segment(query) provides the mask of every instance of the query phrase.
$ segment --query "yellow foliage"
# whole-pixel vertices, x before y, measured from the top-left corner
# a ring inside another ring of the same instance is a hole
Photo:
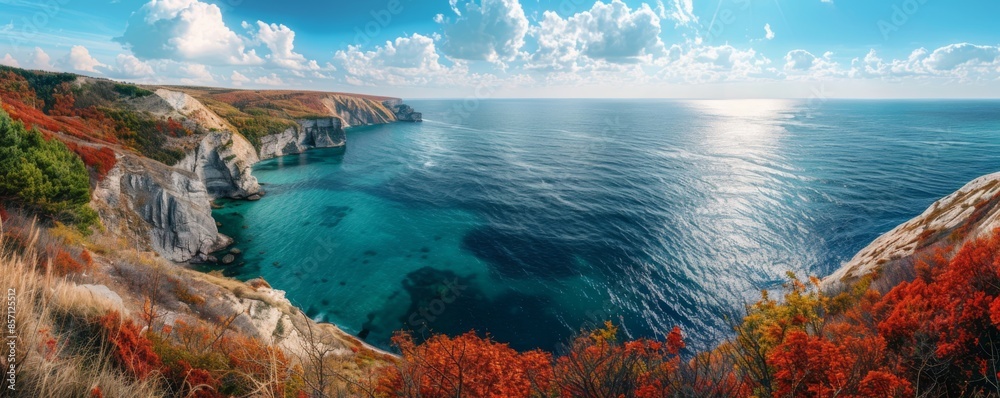
[[[789,281],[783,285],[786,291],[782,301],[778,301],[770,297],[767,291],[763,291],[761,299],[749,307],[742,323],[740,337],[753,338],[767,352],[782,341],[787,333],[796,330],[803,330],[813,332],[821,332],[823,328],[824,318],[829,309],[830,299],[820,293],[818,288],[819,280],[815,278],[811,278],[808,285],[804,283],[794,273],[788,272]]]
[[[85,239],[82,233],[77,228],[68,226],[60,222],[56,222],[54,227],[49,229],[49,235],[62,240],[66,244],[76,246],[82,245]]]
[[[597,329],[592,332],[590,336],[595,342],[613,342],[617,341],[618,327],[614,325],[611,321],[605,321],[604,328]]]

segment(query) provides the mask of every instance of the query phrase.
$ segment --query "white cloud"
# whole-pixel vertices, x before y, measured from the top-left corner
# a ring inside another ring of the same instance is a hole
[[[255,83],[260,84],[272,86],[282,86],[286,84],[276,73],[272,73],[266,76],[261,76],[254,80]]]
[[[674,20],[677,26],[685,26],[691,24],[692,22],[697,23],[698,19],[693,12],[693,0],[666,0],[669,2],[669,6],[665,6],[662,0],[657,0],[657,7],[656,11],[661,18]]]
[[[863,58],[854,58],[849,76],[856,78],[871,78],[895,80],[906,78],[934,78],[953,79],[962,82],[993,80],[1000,77],[1000,47],[958,43],[941,47],[932,51],[922,48],[916,49],[905,59],[882,60],[873,49]]]
[[[69,54],[59,62],[61,65],[71,70],[76,71],[96,73],[102,73],[95,68],[100,67],[108,67],[90,55],[89,50],[83,46],[77,45],[72,47]]]
[[[784,69],[788,71],[807,71],[813,68],[816,63],[817,58],[808,51],[797,49],[798,50],[793,50],[787,53],[785,57],[786,64],[784,65]]]
[[[593,66],[595,62],[625,63],[648,62],[665,52],[663,43],[659,37],[661,30],[659,16],[645,3],[634,10],[620,0],[614,0],[610,3],[596,2],[590,10],[581,12],[564,19],[554,12],[546,11],[533,34],[538,39],[538,49],[531,57],[528,68],[543,68],[556,70],[585,68]]]
[[[265,57],[274,65],[281,68],[296,70],[317,70],[321,69],[316,61],[307,60],[305,56],[294,51],[294,46],[295,32],[286,26],[281,24],[268,24],[261,21],[257,21],[258,30],[256,38],[267,47],[271,53]],[[244,23],[246,27],[249,24]]]
[[[842,77],[850,73],[841,69],[838,63],[832,60],[833,52],[826,52],[820,58],[805,50],[797,49],[787,53],[785,57],[784,71],[788,73],[787,78],[793,80],[818,80],[837,77]]]
[[[775,34],[772,29],[769,23],[765,24],[764,28],[765,32],[765,38],[768,40],[772,40],[775,38]]]
[[[939,71],[952,71],[964,66],[991,65],[996,64],[1000,55],[1000,48],[992,46],[983,46],[966,43],[958,43],[939,48],[929,55],[924,64],[933,69]]]
[[[130,54],[118,54],[116,58],[116,65],[115,72],[124,77],[129,78],[135,78],[148,77],[154,75],[154,70],[151,65]]]
[[[719,46],[697,46],[685,50],[679,45],[672,46],[667,55],[661,62],[665,66],[656,76],[661,79],[672,82],[683,83],[697,83],[761,79],[772,74],[767,68],[771,60],[751,48],[743,50],[727,44]]]
[[[917,75],[930,73],[923,61],[927,58],[929,53],[927,49],[923,48],[919,48],[911,52],[911,53],[906,60],[892,60],[889,67],[889,73],[898,76]],[[865,60],[869,60],[867,56]]]
[[[457,79],[464,79],[468,69],[460,62],[450,68],[440,63],[441,57],[438,53],[433,38],[418,34],[407,37],[400,37],[377,48],[373,51],[363,51],[357,46],[351,46],[346,50],[337,51],[333,59],[345,73],[345,79],[352,85],[367,85],[378,84],[408,86],[419,86],[434,83],[455,83]]]
[[[52,64],[50,56],[43,50],[39,47],[35,47],[32,54],[32,61],[30,66],[36,69],[45,70],[54,70],[55,68]]]
[[[864,58],[854,58],[851,63],[851,69],[849,72],[849,77],[856,78],[865,78],[882,76],[888,74],[890,69],[890,65],[884,63],[883,59],[879,57],[873,48]]]
[[[457,59],[472,60],[484,60],[497,63],[514,60],[525,43],[525,37],[529,29],[529,23],[518,0],[482,0],[481,5],[471,1],[464,4],[464,13],[454,0],[451,5],[457,16],[454,21],[443,16],[434,19],[444,26],[444,40],[441,47],[445,54]]]
[[[250,79],[237,71],[233,71],[232,76],[231,74],[230,80],[234,86],[241,86],[245,83],[250,82]]]
[[[151,0],[130,16],[124,35],[115,40],[126,46],[139,58],[144,60],[157,59],[167,59],[214,64],[230,64],[234,65],[259,64],[263,62],[256,54],[254,50],[247,50],[244,39],[228,28],[223,21],[221,11],[218,6],[195,0]]]
[[[17,68],[21,66],[20,65],[19,62],[8,53],[1,59],[0,60],[0,65],[3,65]]]
[[[184,64],[179,69],[183,77],[181,80],[182,83],[192,85],[205,85],[214,83],[215,79],[208,67],[202,64]]]

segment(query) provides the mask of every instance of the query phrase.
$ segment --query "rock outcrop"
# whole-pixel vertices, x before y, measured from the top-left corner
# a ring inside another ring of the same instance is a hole
[[[224,130],[235,131],[225,120],[203,105],[200,101],[185,93],[161,88],[156,90],[152,96],[140,97],[132,100],[131,105],[140,111],[146,111],[158,116],[179,119],[187,119],[206,131],[220,131]]]
[[[133,99],[131,105],[141,111],[146,111],[158,116],[183,121],[190,128],[200,133],[193,139],[199,139],[175,167],[195,173],[204,183],[211,198],[244,198],[260,194],[260,185],[251,172],[252,165],[259,160],[256,150],[241,134],[233,134],[236,130],[224,120],[193,97],[185,93],[161,88],[155,91],[154,95]]]
[[[1000,226],[1000,172],[981,177],[969,183],[956,192],[936,202],[919,216],[897,227],[877,239],[831,275],[823,280],[822,285],[825,289],[835,289],[853,282],[874,272],[897,272],[900,267],[912,267],[915,259],[924,249],[946,245],[957,245],[991,232]]]
[[[406,122],[422,122],[422,113],[416,111],[410,106],[403,103],[401,99],[391,99],[382,101],[382,105],[391,111],[397,121]]]
[[[258,162],[259,158],[255,149],[243,136],[226,131],[214,131],[205,135],[196,148],[177,164],[176,167],[195,173],[204,183],[209,194],[213,198],[228,198],[241,199],[261,194],[261,189],[257,179],[252,174],[252,165]]]
[[[422,113],[416,112],[413,108],[408,105],[403,104],[399,104],[392,107],[391,109],[398,121],[409,122],[422,122]]]
[[[394,114],[381,103],[370,99],[332,94],[321,99],[322,103],[331,116],[335,116],[343,121],[343,128],[355,126],[361,126],[392,123],[396,121]]]
[[[94,203],[106,227],[112,230],[121,231],[120,236],[135,240],[134,244],[146,246],[171,261],[208,260],[211,253],[230,244],[231,239],[219,233],[212,215],[210,196],[204,184],[198,175],[189,171],[171,167],[148,159],[127,154],[119,156],[117,164],[97,186],[93,195]]]
[[[236,332],[269,342],[296,356],[302,356],[307,354],[304,350],[315,344],[315,348],[321,348],[339,356],[349,356],[362,349],[383,353],[330,324],[316,322],[310,319],[287,299],[284,291],[272,289],[263,279],[240,282],[184,268],[175,268],[173,277],[183,281],[188,289],[206,300],[201,308],[212,308],[218,312],[226,314],[238,314],[230,326]],[[164,308],[161,313],[164,324],[174,326],[176,322],[190,316],[204,317],[188,306],[182,305],[172,309]],[[133,299],[136,305],[141,305],[141,299]]]
[[[281,133],[266,136],[261,138],[260,159],[264,160],[291,154],[297,154],[313,148],[320,148],[341,147],[346,145],[346,135],[340,118],[329,118],[298,120],[299,127],[288,129]]]

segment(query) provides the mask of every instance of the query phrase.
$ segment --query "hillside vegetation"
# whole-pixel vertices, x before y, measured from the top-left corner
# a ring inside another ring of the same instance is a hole
[[[0,105],[12,118],[21,122],[29,129],[38,129],[48,138],[55,137],[64,142],[101,176],[114,165],[112,159],[114,149],[132,150],[144,156],[169,164],[178,162],[184,154],[170,140],[191,135],[191,129],[174,120],[164,120],[153,115],[133,108],[130,104],[131,100],[152,95],[151,91],[131,85],[96,79],[82,78],[75,75],[30,71],[0,66]]]
[[[90,201],[89,174],[82,160],[58,140],[47,140],[36,130],[29,131],[19,122],[13,121],[4,111],[0,110],[0,198],[9,203],[13,203],[49,218],[78,225],[84,230],[97,223],[97,215],[88,205]]]
[[[18,210],[0,210],[0,284],[13,290],[16,324],[16,397],[261,397],[358,396],[362,383],[390,358],[308,321],[300,311],[272,299],[270,287],[261,280],[244,283],[180,268],[149,253],[130,251],[121,239],[99,233],[88,237],[61,225],[45,229]],[[259,325],[274,314],[282,315],[275,328],[260,332]],[[6,354],[0,361],[7,368]]]
[[[339,115],[347,109],[372,108],[384,121],[394,120],[393,113],[381,105],[381,101],[389,98],[367,96],[345,95],[330,93],[311,92],[234,90],[179,87],[178,89],[196,98],[212,111],[223,118],[234,127],[256,147],[260,149],[260,140],[263,136],[280,133],[286,130],[297,126],[296,120],[329,117],[333,115]],[[347,102],[353,106],[338,106],[338,102]]]

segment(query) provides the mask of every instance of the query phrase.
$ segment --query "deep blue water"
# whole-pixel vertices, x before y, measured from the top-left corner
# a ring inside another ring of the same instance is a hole
[[[243,279],[262,276],[314,317],[330,321],[383,347],[394,330],[408,329],[458,334],[474,328],[519,348],[553,348],[581,328],[611,318],[633,336],[659,336],[680,324],[699,346],[727,333],[721,315],[756,297],[756,290],[779,287],[787,271],[823,277],[872,240],[978,176],[1000,170],[1000,102],[854,101],[716,101],[494,100],[486,101],[410,101],[427,119],[423,124],[398,124],[349,130],[347,150],[323,150],[262,162],[254,171],[269,194],[259,202],[230,203],[215,214],[243,251],[242,265],[226,271]]]

